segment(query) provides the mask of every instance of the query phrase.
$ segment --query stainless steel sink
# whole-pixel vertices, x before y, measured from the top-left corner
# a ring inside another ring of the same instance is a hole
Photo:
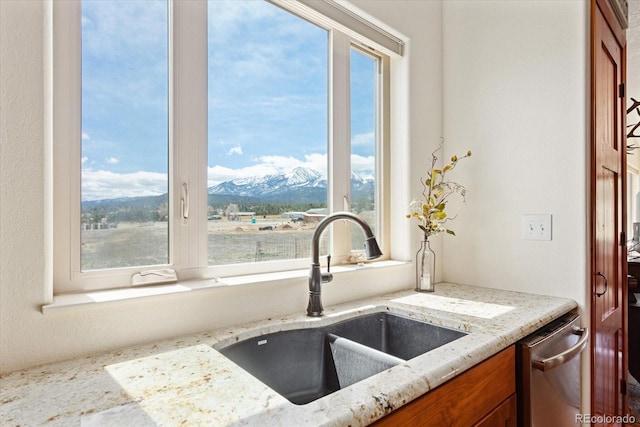
[[[376,313],[361,316],[324,327],[277,332],[245,340],[220,349],[221,353],[293,403],[305,404],[390,368],[405,361],[462,337],[466,333],[387,313]]]

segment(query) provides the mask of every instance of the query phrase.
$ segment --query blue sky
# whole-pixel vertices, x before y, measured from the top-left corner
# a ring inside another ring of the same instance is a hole
[[[208,175],[209,186],[230,179],[286,172],[298,166],[310,167],[326,175],[327,129],[327,32],[268,3],[258,0],[209,1]],[[82,14],[83,42],[83,122],[82,127],[83,201],[166,193],[168,111],[167,7],[164,1],[85,1]],[[352,171],[365,176],[371,175],[373,166],[373,61],[360,54],[352,54]]]

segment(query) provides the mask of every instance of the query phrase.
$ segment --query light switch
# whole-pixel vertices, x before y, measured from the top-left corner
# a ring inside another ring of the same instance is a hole
[[[552,240],[552,214],[525,214],[522,218],[522,238],[526,240],[545,240],[549,241]]]

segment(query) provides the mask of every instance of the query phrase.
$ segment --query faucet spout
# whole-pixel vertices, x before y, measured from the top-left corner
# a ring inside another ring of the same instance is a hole
[[[330,272],[322,273],[320,269],[319,256],[319,246],[320,238],[324,230],[333,222],[339,220],[349,220],[354,222],[360,226],[364,232],[366,237],[365,246],[365,255],[367,260],[379,258],[382,254],[374,235],[369,225],[357,216],[349,212],[336,212],[326,217],[319,223],[314,232],[311,245],[312,257],[312,261],[309,279],[309,301],[307,309],[307,315],[311,317],[319,317],[323,315],[323,309],[321,297],[321,283],[326,283],[332,281],[332,276]]]

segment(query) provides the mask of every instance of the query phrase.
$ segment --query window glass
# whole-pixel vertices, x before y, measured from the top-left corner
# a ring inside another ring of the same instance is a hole
[[[128,0],[124,1],[82,1],[82,140],[81,269],[88,270],[143,265],[164,264],[169,262],[167,193],[168,188],[168,17],[166,1],[149,0],[141,1]]]
[[[53,124],[55,182],[54,227],[56,292],[131,286],[136,273],[144,273],[144,284],[165,281],[165,276],[151,277],[146,270],[173,269],[187,279],[270,272],[303,267],[310,259],[311,239],[319,223],[331,210],[351,210],[371,225],[377,235],[381,232],[379,195],[384,193],[378,154],[384,145],[379,132],[387,118],[378,90],[387,84],[388,57],[370,47],[362,48],[363,39],[340,26],[360,22],[339,7],[330,6],[324,19],[308,4],[246,0],[212,0],[197,2],[158,0],[81,0],[54,4],[54,74],[55,92],[53,109],[58,115]],[[331,253],[335,263],[351,262],[349,250],[362,250],[364,234],[347,220],[327,229],[320,243],[320,256]]]
[[[376,164],[375,160],[377,135],[376,131],[377,109],[377,59],[364,53],[358,49],[352,48],[350,58],[350,106],[351,128],[351,211],[358,215],[370,225],[372,229],[376,234],[378,214],[377,213],[376,186]],[[364,235],[358,227],[351,227],[351,247],[355,250],[363,250],[364,242]]]
[[[328,32],[267,2],[245,2],[212,0],[208,5],[208,263],[214,265],[289,259],[309,257],[311,236],[319,219],[327,214]]]

